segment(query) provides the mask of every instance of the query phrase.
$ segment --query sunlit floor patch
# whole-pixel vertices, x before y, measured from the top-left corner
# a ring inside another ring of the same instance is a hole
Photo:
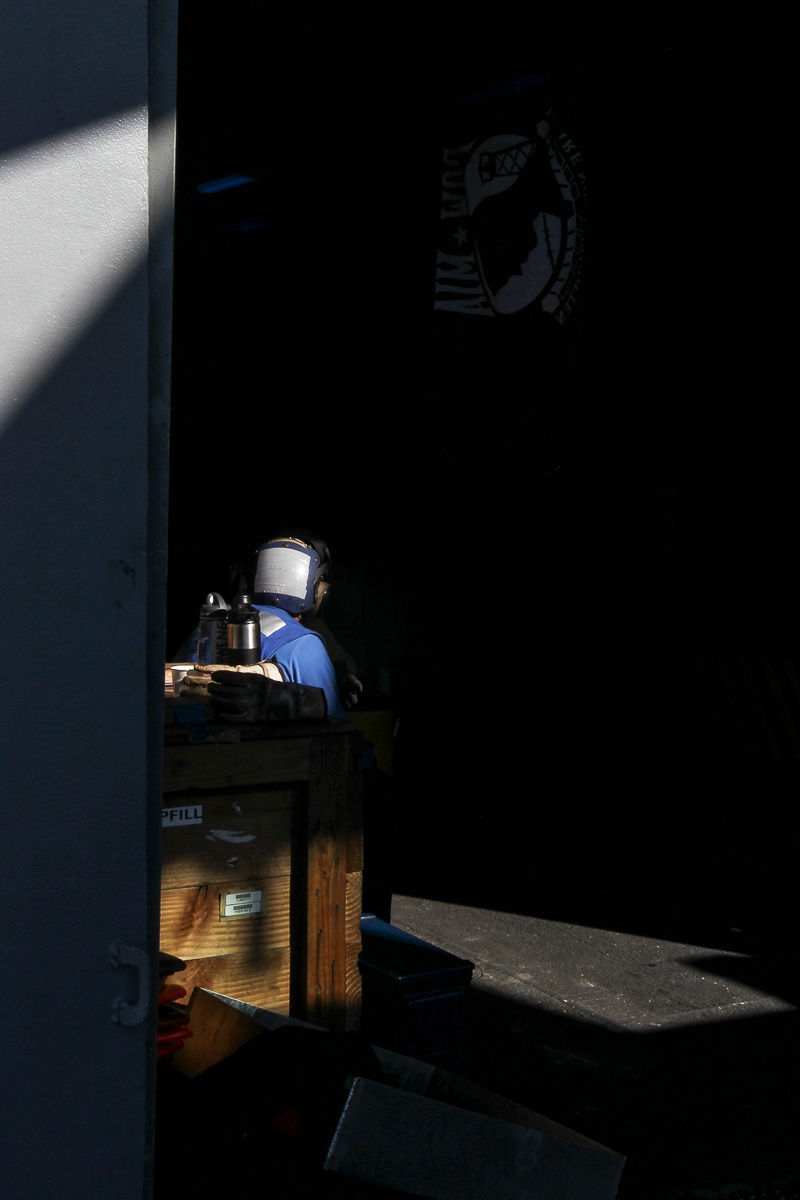
[[[470,958],[476,965],[472,986],[514,995],[525,1004],[544,1010],[603,1024],[612,1029],[648,1032],[795,1010],[794,996],[783,993],[764,965],[748,954],[671,940],[432,901],[407,901],[395,896],[392,919],[402,926],[404,910],[410,931],[439,945],[443,934],[451,940],[443,948]]]

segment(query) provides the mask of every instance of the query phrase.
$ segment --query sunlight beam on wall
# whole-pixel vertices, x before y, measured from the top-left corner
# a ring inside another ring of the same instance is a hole
[[[142,162],[150,153],[150,171],[171,171],[172,155],[164,152],[174,135],[174,114],[168,114],[149,130],[146,108],[137,108],[22,148],[0,157],[0,303],[3,313],[3,353],[0,359],[0,432],[21,412],[27,400],[146,258],[151,233],[171,215],[172,180],[150,180],[150,195],[158,198],[163,210],[150,212]],[[70,204],[62,203],[62,195],[70,196]]]

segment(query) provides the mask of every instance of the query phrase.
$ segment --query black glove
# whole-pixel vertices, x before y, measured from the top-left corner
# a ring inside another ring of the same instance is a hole
[[[233,723],[260,722],[275,720],[324,720],[328,714],[324,691],[316,687],[276,681],[265,676],[251,673],[220,670],[213,672],[208,687],[209,697],[221,720]]]
[[[359,696],[363,691],[363,685],[361,681],[342,661],[334,665],[337,679],[340,699],[345,709],[352,709],[357,705]]]

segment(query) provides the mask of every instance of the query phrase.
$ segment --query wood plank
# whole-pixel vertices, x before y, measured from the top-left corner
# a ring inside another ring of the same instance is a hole
[[[308,803],[306,999],[306,1020],[333,1028],[344,1029],[346,1000],[345,992],[346,832],[346,817],[348,753],[346,739],[320,739],[313,747]]]
[[[362,979],[358,965],[358,959],[361,949],[360,936],[357,944],[348,944],[346,948],[345,969],[345,1008],[344,1029],[349,1032],[356,1032],[360,1031],[362,998]]]
[[[345,910],[345,940],[347,944],[361,942],[360,923],[362,908],[362,872],[347,872],[346,877]]]
[[[234,954],[247,958],[258,952],[290,944],[290,877],[284,876],[276,879],[263,878],[237,879],[223,888],[218,884],[199,884],[189,887],[164,890],[161,896],[160,949],[183,959],[208,958]],[[220,917],[220,895],[224,892],[244,892],[261,890],[262,911],[259,915],[224,919]]]
[[[233,743],[205,743],[165,746],[163,791],[167,793],[228,787],[238,789],[253,785],[305,781],[309,776],[312,739],[307,737]]]
[[[287,947],[264,951],[252,956],[233,954],[197,959],[186,959],[186,969],[171,980],[186,989],[187,995],[183,1003],[191,1004],[195,989],[204,988],[283,1015],[290,1015],[290,953]]]
[[[198,882],[227,884],[232,876],[271,877],[289,874],[291,869],[291,823],[294,792],[288,787],[246,792],[192,793],[177,806],[164,805],[162,827],[162,889],[187,886]],[[183,823],[185,816],[200,824]]]

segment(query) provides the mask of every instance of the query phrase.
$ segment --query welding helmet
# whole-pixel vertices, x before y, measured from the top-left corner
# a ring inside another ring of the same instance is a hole
[[[260,545],[256,553],[252,589],[253,600],[257,604],[273,605],[295,615],[306,615],[318,612],[329,588],[330,556],[325,541],[303,530],[274,535]]]

